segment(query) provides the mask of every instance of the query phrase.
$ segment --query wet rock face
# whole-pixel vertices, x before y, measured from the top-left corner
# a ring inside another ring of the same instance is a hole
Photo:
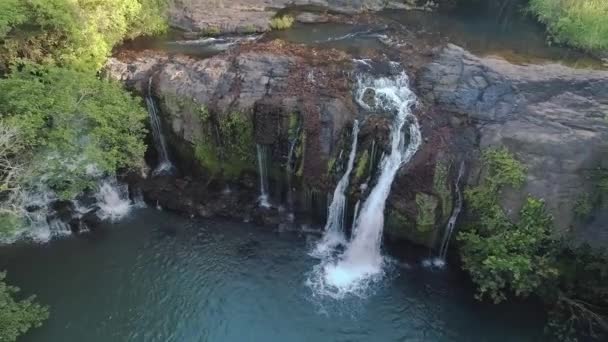
[[[593,225],[575,216],[575,205],[583,196],[590,196],[597,191],[597,180],[592,176],[593,170],[606,167],[605,162],[608,158],[608,72],[595,70],[580,70],[558,65],[541,65],[519,66],[495,58],[479,58],[458,47],[451,45],[444,49],[434,62],[422,69],[418,82],[419,93],[427,100],[450,112],[464,114],[475,121],[480,138],[480,147],[507,146],[528,169],[527,183],[523,189],[505,191],[502,201],[506,211],[514,217],[528,194],[545,200],[555,219],[555,225],[561,235],[568,234],[578,242],[587,242],[595,246],[608,246],[608,234],[606,226]]]
[[[379,173],[378,166],[383,154],[390,152],[390,133],[393,114],[380,111],[367,111],[354,103],[355,74],[351,57],[336,51],[312,51],[296,46],[260,42],[254,46],[244,46],[214,57],[203,60],[180,56],[170,57],[146,52],[126,58],[110,60],[105,71],[143,94],[148,91],[148,80],[152,79],[152,92],[159,105],[168,139],[181,174],[192,177],[193,181],[182,189],[175,182],[151,180],[140,187],[149,201],[158,201],[162,207],[190,215],[203,216],[230,215],[230,210],[208,206],[208,198],[227,207],[244,208],[233,217],[242,219],[244,215],[261,224],[274,225],[280,223],[273,211],[255,208],[258,188],[256,151],[255,144],[267,146],[270,161],[271,192],[286,197],[286,168],[291,142],[296,141],[291,153],[293,175],[290,180],[297,213],[307,214],[326,213],[328,194],[332,193],[337,181],[342,175],[351,143],[350,131],[355,118],[360,120],[359,147],[349,193],[354,202],[365,197]],[[439,125],[423,123],[427,140],[419,154],[395,181],[388,206],[393,213],[389,234],[432,247],[445,219],[439,213],[450,204],[433,189],[433,172],[437,153],[452,141],[443,129],[450,123],[444,119]],[[234,193],[243,193],[247,201],[240,202],[229,198],[216,189],[217,196],[209,195],[209,180],[237,183]],[[373,108],[374,94],[372,90],[363,99]],[[387,63],[379,63],[380,74],[390,69]],[[418,206],[415,198],[423,198]],[[250,179],[247,187],[243,179]],[[419,233],[417,226],[425,226]],[[438,141],[447,141],[442,146]]]
[[[300,46],[272,42],[244,45],[208,59],[142,53],[128,58],[110,60],[106,73],[143,93],[147,91],[148,80],[152,77],[152,90],[162,110],[162,117],[180,169],[195,180],[182,190],[171,183],[148,187],[147,196],[167,201],[162,206],[192,215],[205,216],[221,215],[252,219],[262,224],[277,225],[278,216],[255,207],[258,186],[255,144],[269,146],[271,192],[284,204],[287,191],[285,172],[292,142],[292,182],[297,212],[305,213],[318,206],[323,213],[327,206],[311,199],[328,197],[341,174],[350,143],[349,134],[354,118],[360,119],[359,147],[348,192],[352,202],[365,197],[372,186],[382,154],[388,151],[391,116],[386,113],[367,113],[354,102],[353,91],[356,82],[350,56],[334,51],[311,51]],[[528,167],[528,180],[524,189],[503,191],[502,203],[514,220],[527,194],[545,199],[561,234],[573,233],[571,240],[590,242],[595,245],[608,245],[608,240],[601,207],[596,207],[589,217],[583,219],[574,215],[576,204],[583,195],[595,196],[598,187],[592,175],[594,170],[608,167],[608,125],[604,118],[608,112],[608,76],[607,72],[578,70],[557,65],[519,66],[495,58],[479,58],[451,44],[415,74],[415,92],[420,100],[416,110],[422,129],[423,143],[416,155],[397,175],[387,205],[387,234],[434,248],[452,209],[453,183],[459,161],[466,158],[470,185],[479,182],[479,148],[505,145]],[[189,187],[209,189],[209,180],[237,183],[234,198],[221,193],[223,183],[211,195],[194,192]],[[205,202],[221,196],[227,198],[212,208]],[[369,105],[374,96],[371,90],[362,100]],[[239,213],[231,213],[230,207],[246,208]]]
[[[109,76],[122,81],[141,93],[147,93],[148,80],[152,78],[152,91],[161,109],[164,126],[178,166],[186,175],[203,176],[231,181],[241,178],[243,172],[257,172],[255,144],[270,146],[270,176],[276,181],[283,181],[291,141],[298,142],[293,150],[297,187],[326,192],[333,186],[333,180],[328,177],[328,162],[337,151],[337,146],[345,128],[349,129],[357,113],[351,94],[352,82],[349,72],[352,63],[340,52],[314,52],[313,56],[308,49],[299,50],[270,43],[244,48],[203,60],[180,56],[172,57],[143,53],[133,58],[113,59],[107,65],[106,72]],[[202,172],[194,172],[201,167]]]

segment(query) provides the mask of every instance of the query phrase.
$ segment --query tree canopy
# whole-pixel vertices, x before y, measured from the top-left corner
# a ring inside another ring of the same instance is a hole
[[[66,66],[80,70],[96,70],[101,67],[115,45],[124,39],[143,35],[158,34],[167,28],[163,14],[167,0],[3,0],[0,4],[0,64],[6,67],[25,61]]]
[[[48,308],[34,302],[35,297],[32,296],[22,300],[15,300],[14,298],[20,290],[16,287],[5,284],[5,273],[0,272],[0,341],[7,342],[16,341],[17,337],[32,328],[40,326],[44,320],[48,319],[49,313]]]

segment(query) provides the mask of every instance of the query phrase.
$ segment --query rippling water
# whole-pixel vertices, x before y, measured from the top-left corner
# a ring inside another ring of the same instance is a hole
[[[21,287],[25,293],[37,293],[40,301],[51,306],[51,318],[45,325],[24,337],[23,341],[99,342],[118,341],[430,341],[537,341],[543,324],[535,307],[522,304],[495,306],[476,303],[460,273],[435,272],[416,267],[400,267],[395,263],[388,277],[367,298],[349,297],[339,300],[316,295],[305,285],[307,274],[318,261],[307,254],[314,242],[313,238],[291,233],[278,233],[246,224],[191,220],[151,209],[138,209],[121,223],[108,225],[104,234],[86,239],[70,238],[54,241],[46,245],[18,245],[0,249],[0,268],[8,269],[9,281]]]

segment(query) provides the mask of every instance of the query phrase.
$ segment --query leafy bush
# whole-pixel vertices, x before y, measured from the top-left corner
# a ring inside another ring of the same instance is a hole
[[[608,1],[602,0],[530,0],[530,10],[542,23],[546,24],[549,31],[554,41],[558,43],[562,43],[588,50],[603,50],[608,49]]]
[[[275,30],[282,30],[287,29],[292,27],[295,20],[292,16],[288,15],[284,15],[282,16],[273,18],[270,22],[270,27]]]
[[[44,182],[68,198],[84,190],[99,173],[112,173],[121,168],[137,168],[142,165],[145,148],[143,141],[145,132],[143,120],[148,116],[139,102],[130,95],[117,83],[100,80],[91,74],[53,67],[29,67],[22,71],[13,73],[9,78],[0,80],[0,124],[16,129],[19,133],[19,143],[24,146],[22,154],[13,157],[26,164],[19,178],[12,181],[20,184]]]
[[[32,328],[39,327],[49,316],[48,308],[36,303],[34,296],[18,301],[14,300],[14,295],[18,293],[19,288],[7,285],[4,281],[6,274],[0,271],[0,341],[5,341],[9,342],[16,341],[19,336]]]
[[[51,63],[63,66],[68,66],[81,70],[96,70],[101,67],[114,45],[126,38],[162,32],[166,29],[166,23],[162,15],[166,5],[166,0],[18,0],[3,0],[0,4],[0,65],[7,66],[25,61],[47,64]]]
[[[511,223],[498,202],[500,191],[506,186],[520,186],[524,179],[524,167],[505,148],[484,151],[483,156],[485,178],[482,184],[465,192],[465,197],[471,213],[474,217],[471,225],[464,231],[459,234],[458,239],[461,245],[461,255],[464,269],[468,271],[478,287],[478,298],[489,297],[495,302],[500,302],[506,299],[508,294],[513,293],[518,296],[526,296],[532,293],[547,280],[556,276],[557,272],[553,265],[553,259],[550,235],[552,220],[545,210],[544,202],[529,197],[520,212],[520,219],[518,223]]]

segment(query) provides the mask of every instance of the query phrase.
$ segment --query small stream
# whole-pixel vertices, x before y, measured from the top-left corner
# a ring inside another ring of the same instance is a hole
[[[316,296],[306,284],[307,275],[318,260],[307,255],[317,238],[295,233],[277,233],[247,224],[218,221],[191,220],[154,209],[136,209],[123,222],[104,225],[105,233],[84,238],[70,238],[54,240],[45,245],[21,243],[0,249],[0,269],[8,270],[8,281],[21,287],[25,294],[36,293],[40,302],[51,306],[51,316],[44,326],[25,335],[20,341],[27,342],[93,342],[126,341],[134,342],[233,341],[345,341],[473,341],[512,342],[538,341],[542,332],[542,314],[540,308],[529,304],[513,303],[498,306],[476,302],[464,275],[448,269],[439,273],[417,266],[416,260],[395,262],[387,270],[387,279],[372,289],[367,298],[351,297],[335,300],[325,296]]]

